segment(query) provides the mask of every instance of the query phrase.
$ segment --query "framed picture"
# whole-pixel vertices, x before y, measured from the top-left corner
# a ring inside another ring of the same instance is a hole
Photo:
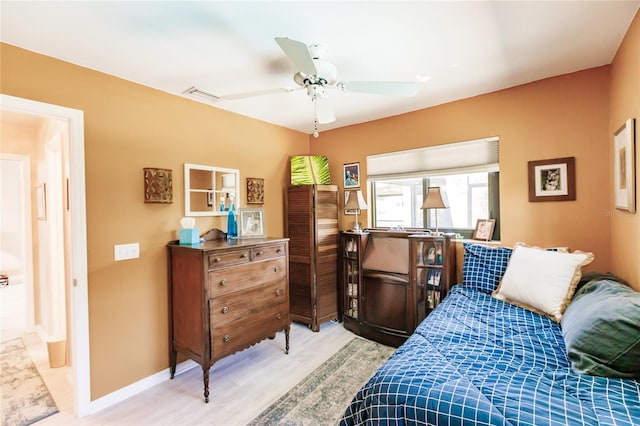
[[[172,203],[172,169],[150,168],[144,168],[144,188],[145,192],[144,199],[144,203]]]
[[[207,206],[213,206],[215,202],[215,198],[214,193],[212,190],[208,190],[207,195]]]
[[[42,183],[36,187],[36,198],[37,220],[46,220],[46,183]]]
[[[264,209],[260,208],[242,208],[238,210],[238,234],[239,238],[266,238],[266,226]]]
[[[529,202],[552,201],[570,201],[576,199],[575,178],[575,157],[561,158],[528,162]]]
[[[264,179],[260,178],[246,178],[247,186],[247,204],[264,204]]]
[[[342,206],[346,206],[349,196],[351,191],[345,190],[344,193],[344,205]],[[344,212],[345,215],[355,215],[357,214],[357,210],[353,209],[351,210],[345,209]]]
[[[493,235],[495,224],[495,219],[478,219],[472,238],[475,240],[483,240],[487,241],[491,240]]]
[[[625,210],[632,212],[636,212],[635,187],[635,143],[634,139],[635,131],[635,120],[630,117],[625,123],[614,135],[614,191],[615,205],[617,209]]]
[[[350,163],[348,164],[344,164],[343,169],[344,184],[344,188],[355,188],[360,187],[360,178],[359,163]]]

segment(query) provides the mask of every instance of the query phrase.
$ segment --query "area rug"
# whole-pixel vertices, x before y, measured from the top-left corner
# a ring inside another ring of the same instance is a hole
[[[1,426],[29,425],[58,412],[57,407],[31,359],[21,339],[17,338],[0,343],[0,365],[1,397]]]
[[[350,402],[360,388],[375,372],[379,367],[396,349],[359,338],[354,338],[313,372],[253,420],[249,425],[336,425]]]

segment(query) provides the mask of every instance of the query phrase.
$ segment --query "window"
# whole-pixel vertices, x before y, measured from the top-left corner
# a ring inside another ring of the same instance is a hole
[[[371,208],[374,227],[435,228],[437,215],[437,226],[440,231],[458,233],[470,239],[478,219],[492,218],[497,220],[493,238],[499,240],[499,205],[498,138],[488,138],[479,140],[372,156],[367,158],[368,176],[372,189]],[[427,210],[420,209],[429,186],[439,186],[447,209]]]
[[[436,228],[436,213],[438,230],[459,233],[470,239],[478,219],[492,218],[499,219],[495,206],[499,206],[498,172],[479,172],[474,173],[427,177],[423,178],[381,180],[372,182],[372,199],[373,227]],[[450,208],[433,210],[422,210],[421,208],[426,190],[429,186],[440,186],[445,204]],[[495,226],[494,239],[499,239],[499,227]]]

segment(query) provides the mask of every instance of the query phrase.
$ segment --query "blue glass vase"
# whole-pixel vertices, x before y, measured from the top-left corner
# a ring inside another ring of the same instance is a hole
[[[235,213],[235,209],[234,204],[232,201],[228,212],[228,217],[227,238],[230,239],[237,238],[238,234],[237,227],[237,223]]]

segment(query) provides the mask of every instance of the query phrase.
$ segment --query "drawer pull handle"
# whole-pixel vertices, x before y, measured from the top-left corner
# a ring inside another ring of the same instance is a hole
[[[220,282],[221,287],[222,286],[225,286],[227,282],[226,279],[222,279]]]
[[[247,255],[248,254],[244,253],[239,257],[244,258],[248,257],[247,256]]]
[[[276,289],[275,294],[276,296],[280,296],[281,295],[281,291],[280,289]]]
[[[273,272],[278,272],[279,268],[278,266],[274,266],[273,270],[275,271]]]
[[[282,249],[280,248],[279,247],[276,251],[276,253],[278,253],[282,252]]]
[[[216,257],[215,260],[215,262],[220,262],[221,260],[221,258],[220,257]]]
[[[222,311],[223,314],[225,314],[229,312],[229,308],[226,306],[224,306],[221,311]]]
[[[256,256],[259,256],[263,254],[263,252],[262,251],[258,251],[256,254]]]
[[[223,340],[224,342],[228,342],[230,340],[230,336],[227,334],[223,336]]]
[[[282,318],[282,316],[279,312],[276,316],[277,321],[278,320],[281,320]]]

